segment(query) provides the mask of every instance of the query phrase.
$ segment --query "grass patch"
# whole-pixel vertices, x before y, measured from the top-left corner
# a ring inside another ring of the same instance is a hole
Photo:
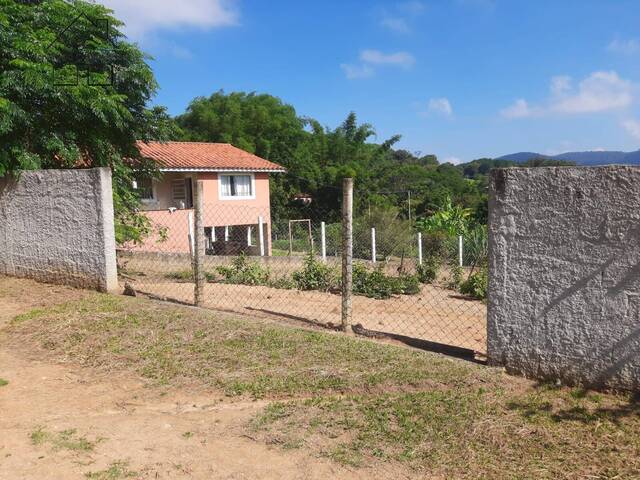
[[[8,381],[2,378],[0,378],[0,387],[2,387],[8,385],[9,383]]]
[[[101,471],[84,473],[86,478],[92,480],[116,480],[135,477],[139,473],[129,470],[128,466],[128,462],[120,461],[116,461],[109,465],[107,469]]]
[[[54,450],[66,450],[78,452],[92,452],[99,440],[95,441],[90,441],[84,436],[79,436],[76,429],[70,429],[58,432],[50,432],[43,427],[39,427],[31,433],[30,437],[32,444],[38,446],[47,445],[51,446]]]
[[[640,407],[624,397],[593,395],[576,396],[575,391],[543,387],[523,392],[504,389],[464,388],[452,386],[444,389],[417,392],[313,398],[309,400],[270,404],[250,425],[258,437],[270,443],[302,446],[345,465],[358,466],[387,462],[402,464],[411,469],[426,472],[436,478],[637,478],[640,474]]]
[[[435,355],[328,333],[311,331],[217,315],[213,313],[150,301],[145,299],[96,294],[67,306],[63,312],[53,309],[40,312],[28,322],[22,322],[11,327],[10,334],[28,337],[53,353],[76,360],[82,364],[105,369],[122,368],[131,369],[159,384],[175,384],[196,380],[205,385],[219,388],[230,395],[248,395],[256,398],[298,396],[302,394],[335,393],[376,390],[415,389],[455,379],[464,383],[474,371],[469,364],[457,362]],[[490,381],[491,371],[485,370],[484,381]]]

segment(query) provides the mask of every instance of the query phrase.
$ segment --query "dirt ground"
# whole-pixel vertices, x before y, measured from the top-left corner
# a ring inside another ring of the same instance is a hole
[[[397,296],[382,301],[361,296],[352,296],[353,324],[361,324],[367,329],[406,336],[471,349],[481,354],[486,352],[486,306],[480,302],[467,300],[456,296],[449,290],[424,284],[419,295]],[[305,322],[339,325],[341,321],[341,297],[335,294],[317,291],[284,290],[261,286],[251,286],[215,283],[207,283],[204,290],[204,307],[244,314],[279,316]],[[133,283],[140,291],[160,297],[187,303],[193,303],[193,284],[159,280],[141,279]]]
[[[178,390],[149,388],[136,377],[119,374],[106,375],[70,364],[58,364],[39,359],[27,345],[11,343],[2,328],[13,318],[34,308],[53,305],[87,295],[84,291],[21,280],[0,277],[0,377],[8,382],[0,392],[0,479],[39,479],[123,478],[119,476],[96,475],[118,462],[127,462],[133,478],[246,479],[404,478],[399,471],[373,472],[365,468],[354,470],[338,466],[307,451],[287,451],[252,440],[246,433],[245,424],[265,403],[256,401],[232,401],[216,392],[182,388]],[[95,450],[87,452],[53,448],[47,445],[34,445],[30,437],[39,428],[54,432],[75,429],[77,433],[96,443]]]

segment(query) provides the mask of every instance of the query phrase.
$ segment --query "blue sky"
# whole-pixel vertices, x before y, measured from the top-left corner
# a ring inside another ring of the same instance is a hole
[[[311,116],[334,128],[353,110],[361,121],[375,125],[379,142],[398,132],[403,137],[398,146],[423,153],[436,153],[440,159],[456,162],[520,151],[536,151],[549,154],[575,150],[637,150],[640,146],[640,0],[452,0],[388,1],[180,0],[98,0],[114,9],[127,24],[126,33],[156,59],[151,62],[161,87],[155,103],[167,105],[172,114],[182,113],[192,98],[218,91],[252,91],[274,94],[295,107],[299,115]]]

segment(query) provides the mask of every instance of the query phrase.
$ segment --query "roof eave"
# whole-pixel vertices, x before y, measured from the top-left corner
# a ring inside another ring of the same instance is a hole
[[[246,168],[159,168],[159,171],[164,172],[185,172],[200,173],[198,172],[207,173],[212,172],[216,173],[237,172],[243,172],[250,173],[254,172],[259,173],[286,173],[286,169],[275,169],[266,168],[268,169]]]

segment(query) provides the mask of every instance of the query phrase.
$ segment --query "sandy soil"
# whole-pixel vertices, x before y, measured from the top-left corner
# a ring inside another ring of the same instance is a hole
[[[486,353],[486,306],[480,302],[467,300],[456,296],[449,290],[424,284],[420,294],[407,296],[397,296],[382,301],[361,296],[352,296],[353,324],[361,323],[367,329],[402,335],[440,343],[472,349],[480,353]],[[282,290],[268,287],[208,283],[204,290],[204,307],[244,314],[279,316],[305,322],[339,325],[341,321],[341,296],[334,294],[315,291]],[[165,280],[142,279],[133,283],[136,289],[160,297],[188,303],[193,303],[193,284],[172,282]]]
[[[28,346],[10,343],[1,326],[18,314],[39,306],[46,306],[81,297],[84,291],[0,277],[0,377],[10,382],[0,390],[0,479],[82,479],[86,473],[104,470],[115,461],[128,461],[130,470],[137,472],[134,478],[245,479],[403,478],[403,473],[396,471],[375,472],[365,468],[356,471],[340,467],[307,451],[285,451],[252,440],[245,427],[247,422],[265,403],[232,401],[215,392],[148,388],[135,377],[116,374],[107,376],[69,364],[54,364],[38,359]],[[89,440],[98,440],[95,450],[87,453],[53,449],[45,445],[34,446],[29,437],[40,426],[52,432],[74,429]]]

